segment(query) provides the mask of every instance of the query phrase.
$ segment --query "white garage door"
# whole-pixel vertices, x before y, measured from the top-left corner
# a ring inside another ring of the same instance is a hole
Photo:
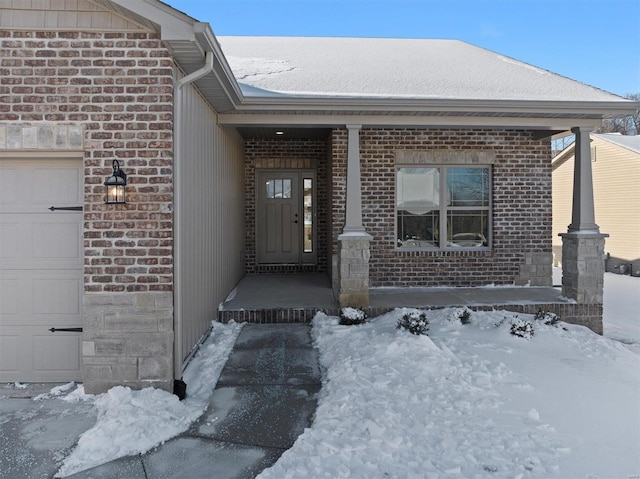
[[[51,211],[50,207],[77,207],[83,204],[82,160],[78,159],[0,159],[0,381],[19,381],[32,382],[82,380],[81,332],[50,331],[51,328],[80,328],[82,324],[83,263],[82,211],[64,209]]]

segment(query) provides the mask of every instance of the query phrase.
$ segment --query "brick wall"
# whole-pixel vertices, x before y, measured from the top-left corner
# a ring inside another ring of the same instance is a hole
[[[102,388],[118,382],[137,386],[157,385],[168,389],[172,377],[171,350],[173,335],[172,315],[173,235],[172,193],[173,65],[169,52],[163,47],[157,35],[152,33],[76,32],[53,31],[39,32],[1,30],[0,35],[0,121],[7,124],[7,148],[27,148],[22,142],[26,132],[51,132],[52,138],[38,139],[37,146],[46,149],[49,142],[54,146],[61,142],[76,143],[62,134],[82,133],[81,147],[84,151],[84,239],[85,327],[84,340],[86,388],[88,392],[101,392]],[[127,205],[104,205],[104,182],[111,173],[114,158],[128,175]],[[99,376],[107,380],[101,387],[92,381]],[[108,312],[115,303],[118,314]],[[123,369],[122,356],[126,356],[127,367]]]
[[[313,271],[326,272],[328,267],[328,208],[329,202],[327,189],[329,169],[327,152],[328,148],[326,139],[301,139],[289,140],[285,138],[271,139],[254,138],[245,140],[245,195],[246,239],[245,266],[247,274],[263,272],[270,272],[279,273],[284,272]],[[304,169],[316,171],[317,217],[317,244],[318,250],[317,265],[311,268],[303,268],[293,265],[256,265],[256,243],[255,239],[256,231],[256,169]]]
[[[156,35],[142,33],[18,32],[0,31],[0,121],[24,125],[58,123],[82,126],[84,130],[85,170],[85,290],[89,292],[148,291],[170,291],[172,287],[172,211],[172,61]],[[127,205],[105,205],[103,181],[111,172],[112,159],[118,159],[123,170],[128,174]]]
[[[470,129],[376,129],[362,128],[360,135],[360,145],[363,221],[366,231],[371,235],[370,286],[469,286],[491,284],[524,283],[523,265],[530,263],[533,254],[551,252],[551,168],[549,143],[535,140],[529,131]],[[491,158],[493,181],[493,245],[490,251],[439,251],[429,252],[399,251],[395,249],[395,167],[402,159],[398,152],[425,152],[447,157],[446,165],[455,162],[456,151],[463,155]],[[340,129],[333,132],[331,157],[333,174],[332,208],[333,212],[332,255],[338,252],[337,238],[344,226],[344,216],[347,152],[347,130]],[[551,280],[549,263],[549,286]]]

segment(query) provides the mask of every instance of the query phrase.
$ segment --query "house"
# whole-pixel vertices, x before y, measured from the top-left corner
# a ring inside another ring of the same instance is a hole
[[[311,271],[329,274],[340,305],[368,307],[370,286],[551,285],[551,135],[570,130],[577,135],[573,220],[563,237],[564,295],[573,299],[571,320],[602,331],[603,236],[593,218],[589,134],[603,119],[628,115],[639,106],[633,102],[463,42],[440,40],[217,38],[208,26],[157,0],[36,0],[27,3],[0,1],[0,381],[84,381],[86,392],[101,393],[116,384],[171,389],[191,351],[216,316],[218,306],[245,274]],[[108,181],[123,182],[126,173],[125,202],[106,201]]]
[[[640,136],[625,136],[618,134],[599,134],[591,133],[591,162],[593,179],[595,216],[598,224],[608,235],[605,241],[606,266],[608,271],[630,274],[635,271],[640,276],[640,188]],[[553,237],[554,265],[560,265],[562,257],[562,243],[558,235],[566,229],[566,225],[571,221],[571,200],[574,158],[574,148],[572,144],[552,159],[553,185]]]

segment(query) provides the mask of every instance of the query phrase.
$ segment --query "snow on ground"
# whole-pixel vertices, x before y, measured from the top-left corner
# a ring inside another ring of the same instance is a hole
[[[187,397],[183,402],[174,395],[159,389],[149,388],[134,392],[128,387],[118,386],[101,395],[88,397],[83,394],[83,388],[78,388],[64,398],[69,401],[94,400],[98,413],[97,424],[81,436],[75,449],[64,461],[55,477],[64,477],[99,465],[124,456],[145,452],[186,430],[204,411],[223,367],[242,327],[235,323],[224,324],[213,322],[213,330],[185,371],[183,379],[188,384]]]
[[[429,336],[416,336],[395,328],[397,319],[410,310],[396,310],[361,326],[340,326],[337,318],[319,314],[314,321],[314,334],[326,373],[315,421],[273,467],[263,472],[259,478],[407,478],[482,477],[514,478],[634,477],[640,473],[640,373],[640,357],[617,342],[597,335],[583,327],[563,324],[548,326],[530,316],[503,312],[472,312],[471,323],[463,325],[458,317],[461,310],[426,311],[430,322]],[[511,324],[519,319],[533,323],[534,335],[528,340],[510,334]]]
[[[627,344],[629,348],[640,354],[640,278],[633,277],[611,273],[605,273],[603,314],[604,326],[604,335],[609,338],[614,339]]]
[[[608,272],[604,276],[603,323],[604,329],[603,333],[605,337],[617,340],[627,345],[628,348],[640,354],[640,278]],[[562,268],[553,268],[553,284],[559,285],[562,281]]]
[[[607,273],[605,277],[604,338],[582,327],[569,325],[549,326],[528,316],[499,311],[472,313],[470,325],[457,320],[460,310],[426,311],[431,326],[427,336],[416,336],[396,329],[396,320],[404,313],[400,309],[359,326],[339,326],[338,318],[317,315],[313,330],[325,375],[315,421],[273,467],[262,472],[261,479],[310,477],[465,478],[627,478],[640,476],[640,354],[639,279]],[[184,431],[202,413],[242,325],[213,323],[213,332],[188,367],[184,379],[189,386],[187,399],[181,403],[171,394],[151,388],[136,392],[119,386],[100,396],[86,396],[81,386],[62,398],[68,401],[94,401],[99,412],[96,426],[82,435],[75,450],[63,462],[58,478],[131,454],[142,453]],[[533,323],[533,336],[527,340],[510,334],[511,323],[518,320]],[[56,388],[42,398],[61,397],[73,384]]]

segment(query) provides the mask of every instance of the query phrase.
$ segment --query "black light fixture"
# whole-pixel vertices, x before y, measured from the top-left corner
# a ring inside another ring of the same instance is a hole
[[[126,175],[120,168],[118,160],[113,160],[112,166],[113,168],[113,174],[105,180],[104,184],[106,187],[106,191],[105,204],[126,204],[125,195],[125,187],[127,183]]]

